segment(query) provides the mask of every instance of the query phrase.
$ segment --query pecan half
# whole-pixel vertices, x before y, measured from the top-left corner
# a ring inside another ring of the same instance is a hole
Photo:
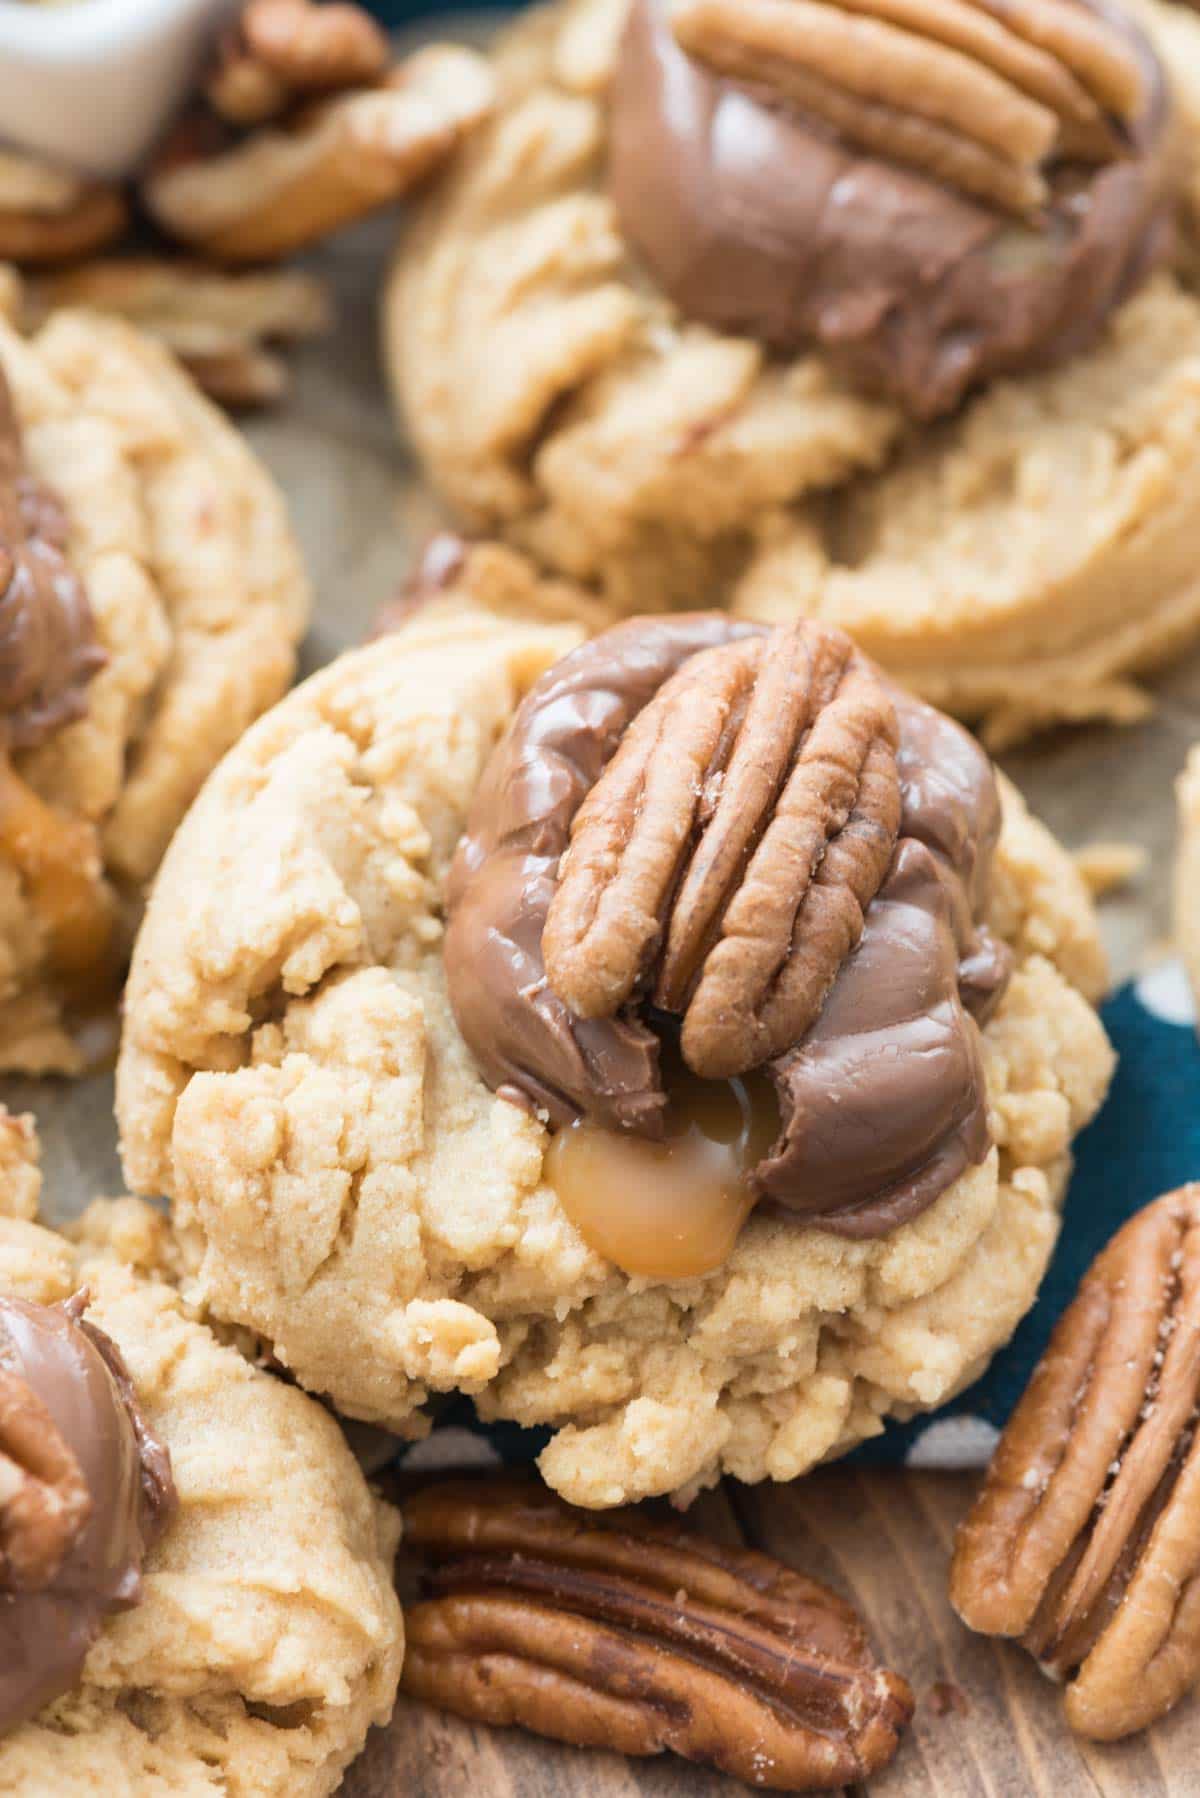
[[[361,6],[341,3],[318,5],[312,0],[249,0],[235,26],[225,35],[204,92],[219,114],[237,124],[257,124],[281,114],[293,96],[371,84],[383,76],[390,60],[387,34]]]
[[[761,1554],[716,1545],[674,1524],[651,1522],[635,1513],[581,1514],[535,1485],[503,1480],[485,1485],[455,1483],[424,1490],[405,1504],[405,1540],[434,1561],[427,1598],[407,1611],[403,1690],[461,1715],[490,1724],[516,1724],[576,1745],[608,1746],[632,1756],[669,1751],[720,1769],[754,1786],[796,1791],[835,1786],[870,1775],[891,1761],[914,1706],[906,1681],[875,1663],[857,1613],[831,1591]]]
[[[682,1016],[682,1051],[689,1066],[708,1079],[735,1076],[793,1047],[815,1020],[837,972],[861,936],[864,912],[886,875],[898,835],[901,805],[896,759],[898,730],[893,703],[873,667],[840,632],[802,620],[774,633],[721,646],[690,659],[636,718],[608,767],[578,811],[542,939],[547,975],[555,992],[580,1017],[612,1016],[644,983],[659,1008]]]
[[[682,48],[726,76],[752,82],[818,119],[869,154],[900,162],[1003,209],[1022,215],[1038,209],[1048,198],[1046,168],[1057,158],[1106,162],[1128,152],[1127,128],[1145,102],[1143,72],[1129,40],[1102,15],[1067,0],[791,0],[671,0],[672,28]]]
[[[1099,1739],[1113,1739],[1150,1724],[1200,1679],[1200,1270],[1200,1185],[1190,1185],[1145,1207],[1113,1238],[1086,1275],[1001,1439],[979,1498],[958,1533],[951,1578],[951,1600],[966,1623],[983,1633],[1019,1637],[1051,1675],[1066,1682],[1064,1709],[1072,1728]]]
[[[40,266],[63,262],[92,253],[118,240],[129,226],[129,211],[121,190],[115,185],[89,180],[14,151],[0,150],[0,256],[26,266]]]
[[[92,1503],[79,1462],[57,1429],[44,1404],[22,1378],[0,1364],[0,1592],[35,1592],[50,1586],[87,1522]]]
[[[242,137],[234,137],[212,112],[193,112],[178,123],[145,178],[141,197],[157,224],[178,241],[220,262],[239,263],[275,261],[401,197],[440,166],[491,110],[494,81],[485,59],[468,50],[434,44],[420,50],[377,82],[346,87],[292,108]]]

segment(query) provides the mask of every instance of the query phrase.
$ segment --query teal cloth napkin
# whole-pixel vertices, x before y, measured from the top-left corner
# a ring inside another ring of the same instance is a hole
[[[1105,1108],[1076,1144],[1076,1167],[1067,1198],[1061,1237],[1033,1309],[981,1379],[940,1412],[890,1429],[856,1453],[859,1460],[926,1466],[969,1466],[984,1462],[1046,1346],[1051,1330],[1096,1254],[1129,1216],[1156,1197],[1200,1176],[1200,1052],[1191,997],[1181,964],[1169,961],[1118,992],[1101,1011],[1120,1061]]]

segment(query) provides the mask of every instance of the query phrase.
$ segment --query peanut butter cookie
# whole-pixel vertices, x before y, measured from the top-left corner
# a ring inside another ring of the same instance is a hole
[[[176,825],[210,769],[246,726],[288,687],[308,609],[307,584],[280,495],[244,443],[160,348],[119,321],[64,310],[30,340],[0,324],[0,1068],[40,1071],[78,1069],[77,1021],[113,998],[142,894]]]
[[[36,1148],[29,1125],[3,1117],[0,1162],[0,1672],[0,1790],[14,1798],[83,1798],[101,1792],[323,1797],[334,1791],[373,1723],[387,1721],[400,1673],[404,1635],[391,1577],[400,1520],[372,1496],[333,1419],[296,1389],[259,1370],[195,1318],[169,1280],[175,1262],[164,1219],[136,1201],[99,1202],[86,1213],[72,1242],[36,1224]]]
[[[560,584],[541,583],[507,551],[441,561],[441,585],[388,636],[320,672],[249,732],[209,782],[166,857],[134,957],[117,1087],[125,1166],[135,1191],[171,1195],[192,1298],[260,1334],[297,1378],[351,1414],[420,1435],[430,1392],[470,1392],[483,1414],[554,1427],[541,1470],[571,1502],[598,1508],[736,1477],[789,1479],[879,1430],[884,1417],[936,1406],[979,1372],[1031,1303],[1056,1236],[1073,1137],[1101,1103],[1113,1058],[1092,1005],[1106,978],[1093,912],[1073,865],[959,727],[893,688],[838,632],[767,632],[716,613],[631,622],[582,645]],[[808,859],[811,882],[776,880],[780,858]],[[732,980],[738,1030],[708,1001]]]
[[[401,245],[385,302],[385,336],[399,408],[436,484],[473,529],[502,533],[546,565],[592,586],[617,613],[730,601],[747,616],[815,616],[846,629],[907,684],[1006,742],[1052,720],[1140,715],[1147,703],[1134,679],[1200,630],[1191,523],[1200,497],[1195,398],[1200,306],[1186,286],[1194,256],[1200,29],[1184,7],[1151,0],[1138,10],[1037,0],[1017,10],[867,4],[851,13],[820,0],[562,0],[519,24],[496,52],[497,114],[430,198]]]

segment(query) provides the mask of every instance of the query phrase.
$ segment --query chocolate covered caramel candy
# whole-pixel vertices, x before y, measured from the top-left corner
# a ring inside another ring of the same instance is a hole
[[[633,0],[612,92],[610,183],[624,231],[681,312],[718,329],[748,335],[785,354],[818,344],[864,384],[923,420],[948,412],[981,380],[1059,362],[1086,345],[1112,310],[1168,250],[1178,181],[1168,85],[1152,46],[1133,20],[1106,0],[1028,0],[1011,7],[956,0],[869,0],[850,8],[808,0]]]
[[[714,614],[622,624],[564,658],[528,694],[484,773],[449,880],[445,965],[458,1024],[491,1086],[541,1112],[558,1129],[546,1163],[550,1180],[584,1237],[629,1273],[683,1279],[721,1263],[753,1203],[766,1202],[802,1221],[851,1236],[882,1235],[920,1212],[990,1149],[979,1031],[1007,984],[1010,956],[982,922],[1000,813],[994,777],[986,755],[952,722],[893,687],[844,635],[808,621],[770,633]]]
[[[87,1294],[60,1305],[41,1305],[0,1297],[0,1735],[73,1687],[106,1615],[139,1602],[143,1559],[171,1516],[176,1501],[168,1452],[145,1423],[121,1355],[109,1337],[86,1321]]]

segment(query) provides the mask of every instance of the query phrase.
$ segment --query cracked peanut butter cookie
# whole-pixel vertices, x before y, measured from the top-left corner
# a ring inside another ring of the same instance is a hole
[[[1056,1236],[1073,1136],[1100,1104],[1112,1054],[1091,1004],[1105,980],[1093,913],[1073,865],[956,725],[896,690],[839,632],[767,632],[716,613],[632,622],[581,645],[579,629],[481,609],[470,558],[398,631],[324,669],[251,730],[212,777],[167,856],[134,956],[117,1090],[126,1169],[135,1191],[170,1194],[193,1298],[261,1335],[296,1377],[352,1414],[419,1435],[430,1393],[465,1390],[485,1414],[554,1428],[541,1470],[571,1502],[596,1507],[737,1477],[789,1479],[879,1430],[883,1417],[936,1406],[979,1372],[1031,1303]],[[548,589],[525,570],[529,609],[547,611]]]
[[[0,926],[0,1068],[72,1072],[82,1063],[73,1028],[81,1016],[111,1000],[142,894],[176,825],[212,766],[249,723],[287,689],[308,610],[307,584],[280,494],[244,443],[162,350],[131,328],[88,312],[65,311],[28,341],[0,322]]]
[[[390,1576],[400,1519],[373,1497],[331,1417],[296,1389],[259,1370],[195,1319],[169,1280],[173,1257],[164,1219],[136,1201],[96,1202],[70,1242],[34,1221],[39,1182],[32,1125],[0,1115],[0,1790],[8,1798],[84,1798],[98,1792],[212,1798],[322,1797],[334,1791],[373,1723],[387,1721],[399,1677],[404,1635]]]
[[[568,0],[537,12],[500,43],[497,112],[402,241],[385,303],[385,335],[399,407],[435,481],[461,516],[600,591],[616,613],[729,600],[749,615],[812,615],[848,630],[907,684],[1006,741],[1055,719],[1135,716],[1146,704],[1134,681],[1200,626],[1191,526],[1200,492],[1195,421],[1200,305],[1180,282],[1194,261],[1200,32],[1185,8],[1148,0],[1134,17],[1106,3],[1036,0],[1021,8],[871,4],[849,14],[820,0]]]

